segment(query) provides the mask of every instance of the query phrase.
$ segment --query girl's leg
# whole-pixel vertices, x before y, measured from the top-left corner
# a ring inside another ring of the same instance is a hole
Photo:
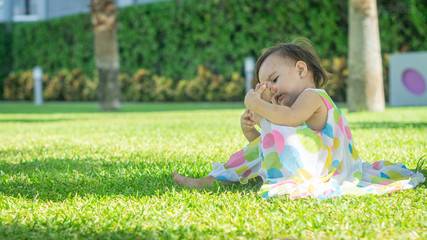
[[[228,186],[232,184],[238,182],[234,182],[219,180],[212,176],[209,176],[201,178],[196,179],[183,176],[175,172],[173,172],[173,177],[175,182],[179,185],[185,187],[189,187],[190,189],[197,188],[202,189],[214,185],[212,184],[216,181],[220,182],[223,186]]]

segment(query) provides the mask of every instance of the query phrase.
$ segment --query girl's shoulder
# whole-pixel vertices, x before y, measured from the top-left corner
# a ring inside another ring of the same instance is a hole
[[[312,91],[321,92],[327,94],[325,90],[324,89],[316,88],[307,88],[302,92],[308,91]]]
[[[328,109],[328,110],[332,108],[337,108],[337,107],[334,102],[324,89],[312,88],[308,88],[303,91],[303,92],[308,91],[314,91],[318,93],[322,99],[323,101],[326,105]]]

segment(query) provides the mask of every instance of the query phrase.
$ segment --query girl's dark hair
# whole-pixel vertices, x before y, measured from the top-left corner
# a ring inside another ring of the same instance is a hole
[[[259,82],[259,71],[262,64],[267,57],[273,54],[277,54],[279,56],[290,59],[296,62],[299,61],[303,61],[307,64],[308,70],[313,73],[314,81],[316,87],[319,88],[327,83],[328,79],[326,72],[321,65],[319,59],[315,50],[312,42],[308,39],[303,37],[295,38],[291,43],[282,43],[275,46],[264,49],[260,52],[260,56],[257,61],[255,65],[255,77],[257,82]]]

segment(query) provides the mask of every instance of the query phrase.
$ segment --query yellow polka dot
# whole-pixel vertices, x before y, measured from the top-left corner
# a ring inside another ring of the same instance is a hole
[[[318,134],[317,136],[319,140],[320,144],[320,145],[323,150],[326,150],[326,147],[324,146],[320,136]]]
[[[341,160],[340,164],[337,169],[339,172],[342,168],[343,162]]]
[[[309,190],[308,190],[310,194],[313,194],[314,190],[314,188],[313,184],[310,184],[309,186]]]
[[[331,150],[329,146],[327,146],[328,152],[328,154],[325,164],[326,169],[329,169],[331,165],[332,161],[332,155]]]
[[[403,186],[401,182],[398,181],[391,184],[387,186],[391,186],[389,187],[394,186],[401,188]]]
[[[251,173],[248,177],[248,179],[251,179],[256,177],[259,176],[258,173]]]
[[[351,154],[354,160],[357,160],[359,157],[358,151],[353,147],[353,153]]]
[[[251,142],[248,146],[249,147],[253,147],[257,146],[260,142],[260,137],[257,137],[256,139]]]
[[[340,144],[340,142],[338,138],[334,137],[333,140],[333,145],[334,149],[338,149],[338,148]]]
[[[311,174],[306,170],[303,168],[299,168],[297,171],[299,176],[303,177],[304,179],[309,180],[312,178]]]
[[[241,174],[246,171],[248,170],[248,166],[244,165],[245,166],[242,166],[236,169],[235,171],[237,174]]]

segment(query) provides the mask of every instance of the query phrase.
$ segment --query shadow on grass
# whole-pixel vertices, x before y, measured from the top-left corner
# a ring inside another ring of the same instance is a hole
[[[30,199],[36,198],[41,200],[60,201],[76,196],[94,195],[103,196],[117,195],[138,197],[142,196],[161,195],[174,190],[178,192],[186,189],[175,184],[172,175],[172,169],[178,167],[172,162],[151,162],[147,161],[135,162],[123,162],[123,160],[113,158],[106,161],[91,159],[46,159],[40,160],[36,159],[28,162],[14,163],[0,162],[0,192],[5,195]],[[213,187],[206,190],[209,192],[219,193],[229,191],[257,191],[261,185],[258,181],[251,181],[249,184],[243,185],[238,184],[226,187]]]
[[[166,228],[151,231],[143,230],[139,225],[130,230],[120,230],[98,229],[93,233],[94,229],[86,226],[81,226],[80,228],[70,223],[65,223],[57,222],[51,223],[43,221],[36,224],[29,225],[17,223],[5,224],[0,223],[0,238],[3,239],[83,239],[160,239],[179,238],[185,235],[192,235],[191,233],[198,230],[194,227],[183,227],[176,229],[170,229]]]
[[[139,103],[122,103],[122,109],[118,111],[98,111],[98,104],[93,102],[67,103],[48,103],[41,106],[35,106],[31,103],[11,103],[7,102],[0,105],[0,114],[47,114],[68,113],[72,114],[79,113],[121,113],[144,112],[154,112],[177,111],[206,110],[208,110],[242,109],[244,106],[243,102],[223,102],[219,103],[203,102],[197,102],[193,103],[187,102],[176,103],[172,102],[160,103],[161,102]]]
[[[9,123],[7,122],[16,123],[48,123],[64,121],[69,121],[74,120],[76,119],[68,119],[63,118],[59,119],[0,119],[0,123]],[[80,118],[79,120],[81,120]]]
[[[116,157],[112,156],[100,159],[86,158],[63,159],[59,158],[52,158],[36,159],[29,161],[13,163],[4,161],[5,156],[15,156],[23,150],[0,151],[0,192],[8,196],[31,199],[35,198],[46,201],[60,201],[77,196],[93,195],[100,196],[110,196],[115,195],[139,197],[144,196],[161,195],[173,191],[179,192],[187,189],[176,185],[171,174],[175,169],[180,168],[186,172],[197,174],[189,177],[202,177],[200,171],[196,172],[198,169],[197,164],[181,162],[178,166],[174,161],[162,161],[155,157],[149,155],[143,156],[139,155],[137,161],[128,161],[122,157]],[[205,190],[212,193],[235,192],[258,192],[262,184],[262,179],[255,179],[244,185],[236,184],[225,187],[214,186]],[[427,169],[423,168],[421,172],[427,177]],[[190,156],[179,156],[184,159],[190,159]],[[419,186],[427,188],[427,182]]]
[[[403,128],[427,128],[427,122],[395,122],[391,121],[385,122],[374,122],[368,121],[370,122],[357,121],[355,121],[350,123],[351,128],[354,129],[367,129],[384,128],[388,129]]]

